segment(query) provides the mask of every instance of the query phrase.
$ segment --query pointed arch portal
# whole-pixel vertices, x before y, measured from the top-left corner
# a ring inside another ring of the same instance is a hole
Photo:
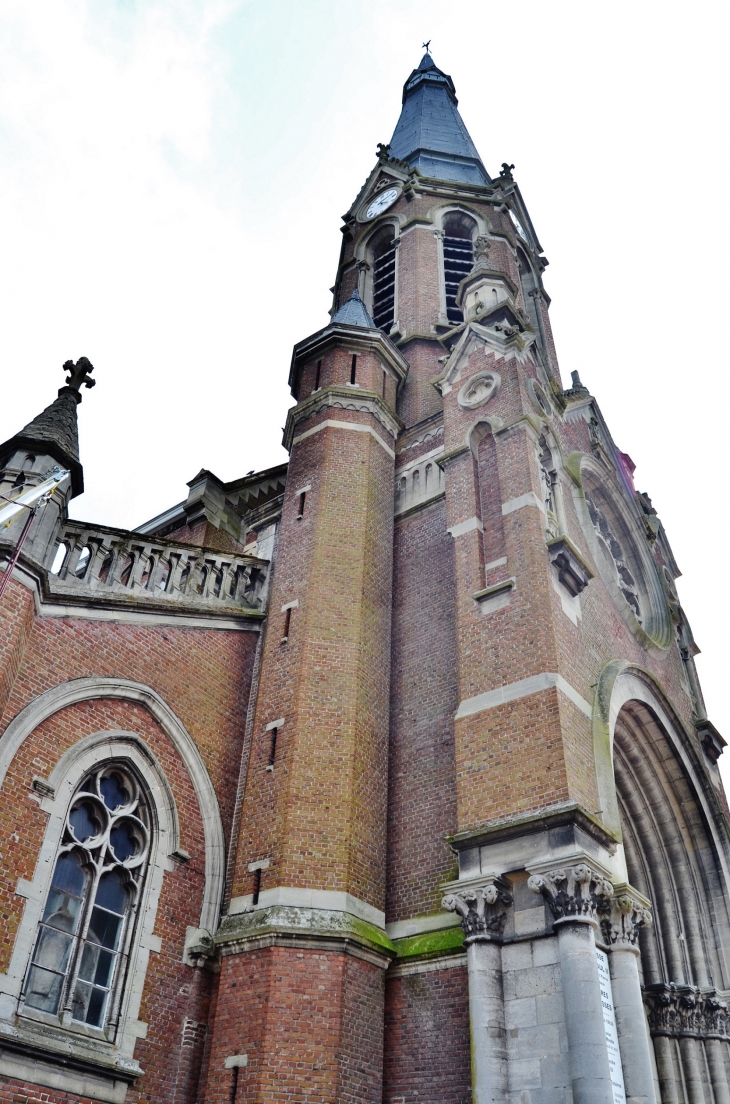
[[[594,716],[594,744],[605,821],[621,832],[628,882],[652,902],[654,923],[641,932],[640,977],[656,1062],[657,1098],[665,1104],[730,1104],[730,1048],[727,995],[730,986],[730,915],[728,911],[728,861],[726,841],[718,836],[714,792],[695,748],[650,675],[625,663],[609,664],[598,683]]]

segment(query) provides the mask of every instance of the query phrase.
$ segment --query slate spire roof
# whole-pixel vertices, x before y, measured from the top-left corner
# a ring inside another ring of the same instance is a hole
[[[81,386],[92,387],[95,382],[89,375],[93,368],[87,358],[80,358],[76,365],[69,361],[64,364],[64,371],[69,373],[66,385],[59,389],[57,398],[13,437],[0,446],[0,455],[8,456],[12,452],[25,448],[52,458],[71,471],[73,497],[83,492],[83,472],[79,454],[77,407],[82,397],[80,391]]]
[[[356,289],[347,301],[340,307],[331,320],[331,324],[337,323],[352,326],[370,329],[376,329],[375,325]]]
[[[439,70],[428,52],[404,84],[402,111],[390,143],[390,156],[407,162],[427,177],[481,185],[490,183],[490,178],[472,141],[458,111],[454,84],[450,76]]]

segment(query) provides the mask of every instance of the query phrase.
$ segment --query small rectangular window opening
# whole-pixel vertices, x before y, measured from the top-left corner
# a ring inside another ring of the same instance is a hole
[[[278,730],[276,726],[270,730],[270,738],[271,738],[269,754],[269,765],[273,766],[275,762]]]
[[[356,377],[357,355],[355,354],[352,355],[351,368],[350,383],[353,384],[356,382]]]
[[[291,621],[291,617],[292,611],[289,607],[285,612],[285,618],[283,634],[282,639],[282,643],[287,641],[289,636]]]
[[[321,370],[322,360],[318,360],[316,367],[316,372],[314,386],[315,391],[319,389],[320,385]]]
[[[299,496],[299,502],[297,518],[299,520],[303,518],[304,513],[304,509],[306,497],[306,492],[302,491]]]
[[[383,369],[382,388],[382,396],[385,400],[386,396],[387,373]]]
[[[229,1104],[236,1104],[237,1090],[238,1086],[239,1068],[238,1066],[234,1066],[231,1071],[232,1075],[231,1089],[230,1093]]]
[[[252,904],[254,905],[258,904],[261,888],[262,870],[259,868],[254,871],[254,884],[252,900]]]

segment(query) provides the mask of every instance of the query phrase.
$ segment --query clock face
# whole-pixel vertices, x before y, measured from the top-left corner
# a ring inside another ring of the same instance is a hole
[[[392,187],[378,194],[368,207],[365,213],[366,220],[372,219],[387,209],[397,198],[399,193],[397,187]]]

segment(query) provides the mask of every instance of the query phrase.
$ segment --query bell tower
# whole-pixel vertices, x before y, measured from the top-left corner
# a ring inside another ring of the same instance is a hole
[[[678,979],[705,1003],[717,978],[730,990],[724,797],[716,764],[723,742],[706,717],[693,664],[694,643],[673,583],[679,572],[651,500],[634,488],[632,461],[615,444],[596,401],[575,372],[569,389],[561,383],[542,278],[547,262],[510,164],[489,175],[459,113],[454,81],[427,54],[406,81],[397,128],[346,215],[330,323],[295,346],[289,379],[293,400],[283,438],[290,455],[247,758],[243,762],[238,838],[226,914],[213,942],[221,964],[205,1101],[248,1100],[494,1102],[511,1099],[599,1104],[685,1099],[676,1088],[704,1076],[708,1092],[693,1087],[690,1101],[726,1099],[729,1033],[697,1027],[692,1036],[660,1019]],[[658,826],[650,810],[686,805],[690,814]],[[712,896],[684,892],[689,885],[724,886]],[[695,932],[691,944],[667,935],[672,926]]]

